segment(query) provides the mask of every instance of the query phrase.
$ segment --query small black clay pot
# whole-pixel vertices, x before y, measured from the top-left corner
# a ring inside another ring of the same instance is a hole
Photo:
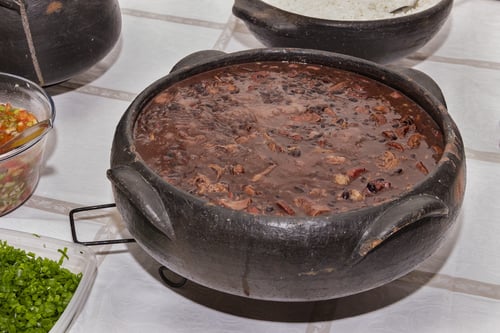
[[[322,51],[298,49],[259,49],[226,54],[215,51],[196,53],[181,61],[170,74],[155,82],[138,95],[125,113],[117,126],[111,152],[111,167],[108,171],[118,209],[132,235],[149,254],[166,267],[190,280],[213,289],[250,298],[285,301],[301,301],[329,299],[361,292],[387,283],[409,272],[436,250],[454,223],[462,203],[465,189],[465,165],[464,148],[458,129],[448,113],[438,86],[425,74],[409,69],[392,69],[360,59]],[[258,61],[280,61],[303,62],[334,67],[363,75],[395,88],[415,101],[433,117],[444,133],[446,147],[436,169],[421,182],[397,198],[379,205],[341,213],[315,217],[282,217],[253,215],[206,203],[198,198],[170,185],[146,166],[135,152],[133,130],[136,119],[148,102],[165,88],[190,76],[227,65]]]
[[[11,73],[27,78],[41,85],[46,86],[64,81],[92,66],[104,57],[112,48],[120,36],[121,28],[121,13],[117,0],[90,0],[86,1],[70,0],[55,1],[49,0],[0,0],[0,15],[2,19],[0,26],[0,71]]]
[[[442,0],[436,5],[423,11],[403,16],[386,19],[372,20],[329,20],[310,17],[289,12],[273,6],[259,0],[234,0],[233,14],[242,20],[258,40],[268,47],[289,47],[317,49],[341,53],[381,63],[388,63],[404,57],[414,52],[426,44],[440,29],[450,14],[453,4],[453,0]]]

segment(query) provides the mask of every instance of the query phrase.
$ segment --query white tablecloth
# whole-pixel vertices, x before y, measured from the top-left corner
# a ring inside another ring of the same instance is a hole
[[[495,333],[500,331],[500,195],[500,0],[456,0],[451,16],[439,34],[420,51],[397,63],[424,71],[438,82],[447,100],[449,111],[459,127],[465,142],[467,158],[467,186],[464,204],[457,227],[439,251],[410,274],[383,287],[357,295],[329,301],[291,304],[256,301],[225,295],[191,283],[180,289],[167,288],[158,277],[158,264],[135,243],[94,248],[98,253],[99,269],[91,294],[70,332],[149,332],[249,332],[323,333],[360,332],[468,332]],[[55,127],[49,138],[47,160],[36,193],[25,205],[0,219],[0,227],[36,233],[71,241],[68,213],[71,208],[113,202],[110,184],[106,177],[113,134],[119,119],[135,96],[155,80],[165,75],[178,60],[192,52],[207,49],[216,49],[228,52],[262,46],[231,13],[232,1],[228,0],[120,0],[123,22],[121,39],[110,54],[90,70],[48,90],[54,99],[57,112]],[[119,214],[111,208],[77,223],[80,240],[90,240],[127,235]]]

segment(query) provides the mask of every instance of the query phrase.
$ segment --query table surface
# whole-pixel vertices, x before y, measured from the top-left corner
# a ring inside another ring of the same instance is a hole
[[[431,76],[443,90],[449,109],[463,136],[467,157],[467,186],[464,203],[455,229],[438,251],[411,273],[387,285],[361,294],[329,301],[288,304],[250,300],[223,294],[189,282],[181,289],[168,288],[161,280],[157,272],[159,265],[135,243],[95,247],[99,266],[94,286],[85,305],[69,332],[77,332],[274,332],[334,333],[349,332],[500,332],[500,253],[497,239],[500,235],[500,93],[500,0],[456,0],[451,16],[439,34],[422,49],[395,64],[421,70]],[[138,0],[120,0],[123,19],[122,35],[116,46],[106,58],[84,73],[68,81],[48,89],[54,100],[57,112],[55,130],[50,134],[45,166],[35,193],[23,206],[0,219],[0,227],[35,233],[71,241],[68,213],[73,208],[114,202],[111,187],[106,177],[115,125],[135,96],[155,80],[165,75],[178,60],[195,51],[213,49],[229,52],[262,46],[231,13],[232,1]],[[107,209],[77,222],[77,231],[81,241],[125,236],[128,232],[115,209]]]

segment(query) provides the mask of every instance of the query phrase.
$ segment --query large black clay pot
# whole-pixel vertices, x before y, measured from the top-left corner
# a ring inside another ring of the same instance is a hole
[[[108,176],[112,183],[116,204],[130,232],[141,246],[155,259],[173,271],[197,283],[220,291],[251,298],[284,301],[299,301],[329,299],[361,292],[387,283],[411,271],[436,250],[455,222],[463,199],[465,187],[465,165],[464,148],[459,132],[448,113],[439,89],[425,74],[408,69],[390,69],[364,60],[322,51],[298,49],[260,49],[228,54],[223,54],[213,51],[194,54],[178,64],[173,72],[150,85],[134,100],[118,124],[112,146],[111,165]],[[421,105],[438,123],[445,135],[446,148],[437,168],[422,181],[396,199],[379,205],[338,214],[309,218],[258,216],[208,204],[193,196],[170,185],[149,169],[135,152],[132,134],[136,118],[146,104],[165,87],[190,76],[225,65],[266,60],[273,61],[280,60],[304,62],[330,66],[362,74],[397,89]]]
[[[2,19],[0,26],[0,71],[15,74],[27,78],[44,86],[61,82],[89,68],[103,58],[112,48],[120,36],[121,28],[121,13],[117,0],[90,0],[86,1],[70,0],[39,0],[35,1],[27,0],[0,0],[0,15]]]

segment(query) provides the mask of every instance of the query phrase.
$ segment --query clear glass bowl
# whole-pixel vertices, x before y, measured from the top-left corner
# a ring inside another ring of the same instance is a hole
[[[23,204],[31,195],[34,191],[39,181],[40,171],[44,161],[43,157],[46,144],[47,132],[39,136],[12,150],[0,155],[0,216],[5,214],[13,210]],[[34,114],[39,121],[50,119],[50,128],[55,118],[55,111],[54,104],[51,98],[40,86],[33,82],[21,77],[5,73],[0,73],[0,103],[5,104],[9,103],[16,108],[22,108]]]

